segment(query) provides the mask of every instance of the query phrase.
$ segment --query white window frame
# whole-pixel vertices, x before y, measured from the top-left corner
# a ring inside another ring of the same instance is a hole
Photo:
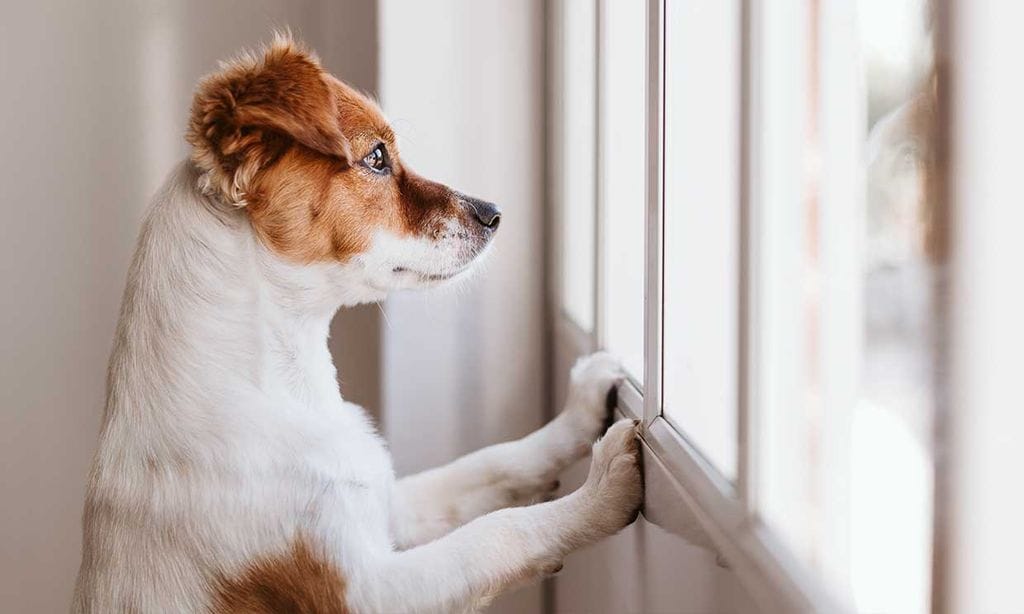
[[[948,452],[937,459],[936,570],[943,582],[933,586],[933,610],[940,613],[1019,612],[1024,606],[1020,588],[1020,555],[1024,548],[1024,495],[1019,487],[1024,455],[1019,436],[1024,430],[1024,388],[1020,384],[1020,350],[1024,335],[1024,277],[1019,273],[1024,251],[1019,231],[1024,224],[1024,210],[1020,206],[1020,143],[1024,136],[1024,79],[1010,68],[1024,52],[1018,26],[1024,18],[1024,4],[997,0],[953,0],[939,4],[940,68],[949,85],[940,91],[940,123],[947,131],[939,137],[946,153],[940,161],[948,170],[946,188],[951,224],[950,297],[946,318],[949,329],[948,394],[940,412],[939,443]]]
[[[646,81],[647,167],[645,221],[646,240],[644,394],[633,382],[625,382],[618,392],[618,410],[622,415],[644,421],[642,443],[647,491],[644,512],[645,518],[698,544],[710,546],[719,552],[757,603],[767,611],[843,611],[753,514],[753,457],[751,431],[754,425],[747,382],[751,382],[750,321],[740,322],[740,348],[746,358],[740,372],[739,418],[740,458],[736,484],[724,478],[684,436],[662,416],[662,250],[664,118],[663,80],[664,46],[664,0],[647,0],[647,76]],[[741,8],[744,43],[742,54],[743,122],[741,208],[741,228],[740,301],[750,303],[751,220],[749,199],[750,145],[746,140],[752,121],[748,90],[752,75],[749,63],[751,44],[750,14],[757,9],[755,0],[746,0]],[[579,357],[599,347],[603,318],[600,300],[603,288],[601,250],[603,201],[598,189],[596,229],[594,331],[582,331],[563,310],[557,300],[553,306],[555,339],[560,354]],[[597,91],[601,91],[601,2],[597,7]],[[552,264],[552,292],[560,297],[561,268],[556,255]],[[561,194],[559,162],[552,165],[551,195]],[[553,47],[556,57],[561,25],[557,9],[552,20]],[[553,216],[554,236],[559,236],[564,221],[557,206]],[[557,161],[563,144],[553,135],[550,150]],[[596,168],[600,169],[601,136],[598,122]],[[553,62],[553,90],[558,87],[560,68]],[[559,96],[551,96],[552,105],[558,113]],[[752,318],[749,310],[740,308],[741,318]],[[600,96],[596,116],[600,117]]]
[[[647,492],[643,514],[648,521],[718,551],[759,607],[768,612],[844,612],[852,606],[841,596],[833,595],[757,517],[758,423],[760,412],[758,360],[759,340],[753,333],[764,314],[756,313],[763,221],[758,217],[764,144],[751,137],[762,133],[764,101],[759,98],[763,67],[751,58],[763,61],[760,22],[772,3],[767,0],[741,0],[741,83],[740,290],[738,423],[739,459],[736,482],[727,481],[681,433],[662,416],[662,318],[664,182],[664,0],[646,0],[648,35],[646,100],[647,118],[645,369],[642,389],[629,381],[618,390],[618,412],[643,421],[642,445]],[[936,567],[941,573],[932,584],[935,611],[969,611],[960,606],[985,602],[972,593],[982,583],[949,554],[983,549],[967,537],[977,516],[963,510],[963,493],[980,489],[976,473],[951,471],[953,462],[972,467],[975,456],[993,455],[985,448],[996,426],[980,438],[981,428],[953,433],[952,425],[982,423],[977,404],[995,416],[992,396],[980,385],[977,365],[939,357],[952,367],[952,407],[936,416],[939,446],[950,445],[953,454],[937,459],[936,510],[954,509],[958,516],[936,515]],[[936,0],[936,61],[944,78],[939,84],[943,110],[937,137],[949,151],[956,136],[965,156],[983,156],[998,130],[982,133],[962,127],[973,123],[967,108],[949,107],[950,80],[966,82],[971,75],[1008,76],[1013,70],[985,71],[980,69],[1000,58],[1010,63],[1013,56],[983,44],[985,28],[970,29],[985,18],[988,30],[997,27],[988,1]],[[601,325],[601,228],[602,197],[598,189],[595,257],[595,331],[583,331],[564,313],[556,299],[552,306],[557,367],[600,347]],[[1020,191],[1014,178],[988,175],[947,151],[957,163],[950,166],[951,182],[960,177],[960,193],[953,195],[953,204],[996,184],[1008,203]],[[839,136],[821,143],[822,164],[836,173],[851,167],[849,140],[856,133],[841,129],[846,118],[834,114],[822,118],[822,130]],[[954,348],[979,343],[986,331],[973,331],[970,308],[980,304],[979,292],[953,297],[949,322]],[[982,260],[990,267],[1006,265],[977,241],[952,252],[953,279],[966,287],[967,274],[955,275]],[[956,226],[1007,230],[994,214],[996,203],[985,209],[952,208]],[[851,71],[853,32],[820,41],[819,54]],[[820,0],[818,22],[839,31],[848,30],[844,3]],[[997,107],[1006,124],[1020,125],[1018,105],[997,103],[979,93],[965,99],[977,106]],[[828,74],[832,82],[823,95],[841,98],[827,102],[831,109],[854,114],[860,109],[843,106],[841,75]],[[844,188],[857,189],[856,179],[846,174],[820,195],[824,199],[844,199]],[[1016,592],[1010,565],[999,574],[1005,607]],[[558,137],[551,136],[551,187],[560,181]],[[1001,546],[1007,555],[1001,560],[1015,560],[1024,541],[1017,530],[1015,552],[993,539],[983,544],[990,552]],[[859,315],[841,312],[829,314],[838,335]],[[560,40],[559,10],[552,10],[551,45],[556,57]],[[999,383],[1006,399],[1021,399],[1021,388],[1008,379]],[[1008,357],[1017,351],[1006,337],[986,339]],[[971,17],[957,25],[964,34],[950,39],[950,14]],[[600,8],[597,15],[597,89],[600,93]],[[963,52],[952,76],[942,70],[956,50]],[[558,237],[563,224],[555,198],[552,237]],[[1001,458],[1021,461],[1021,446],[1009,446]],[[554,257],[553,291],[558,297],[560,265]],[[841,253],[840,269],[857,264]],[[1002,324],[1020,331],[1020,317]],[[558,70],[552,72],[552,92],[558,91]],[[939,296],[941,310],[950,309],[948,296]],[[840,287],[839,293],[857,292],[856,287]],[[990,529],[1005,537],[1004,525]],[[596,157],[602,155],[599,131]],[[1009,246],[1019,254],[1022,242]],[[1016,10],[1006,4],[1004,14]],[[851,392],[841,387],[834,394]],[[998,150],[1005,159],[1011,152]]]
[[[753,312],[751,276],[753,241],[758,235],[751,204],[758,154],[750,136],[759,120],[753,100],[758,67],[751,65],[752,50],[758,39],[751,20],[762,8],[756,0],[741,2],[741,133],[740,272],[739,276],[741,372],[738,379],[739,462],[736,483],[729,482],[663,415],[663,272],[664,164],[664,121],[665,0],[648,0],[647,105],[647,153],[646,244],[645,370],[644,393],[627,382],[619,392],[621,413],[644,420],[643,438],[648,486],[673,483],[688,511],[667,497],[647,497],[644,514],[650,521],[669,526],[687,526],[688,514],[694,515],[711,542],[764,611],[840,611],[844,610],[755,517],[754,450],[756,419],[750,388],[755,382],[751,329],[758,315]]]

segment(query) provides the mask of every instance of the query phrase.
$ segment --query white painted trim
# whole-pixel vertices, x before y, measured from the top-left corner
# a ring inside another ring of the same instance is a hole
[[[1020,270],[1024,257],[1024,245],[1020,233],[1024,223],[1020,184],[1021,142],[1024,137],[1024,84],[1019,66],[1024,47],[1020,32],[1024,4],[1002,0],[951,0],[947,8],[949,44],[938,66],[948,68],[950,96],[944,96],[949,120],[949,189],[952,236],[950,302],[949,395],[943,445],[946,488],[935,505],[948,516],[938,536],[941,557],[938,577],[947,579],[935,611],[946,613],[1021,612],[1024,606],[1021,590],[1021,553],[1024,549],[1024,498],[1018,473],[1023,466],[1024,388],[1021,384],[1021,350],[1024,343],[1024,278]]]
[[[648,495],[645,500],[644,517],[670,531],[679,524],[686,525],[691,516],[696,518],[707,540],[719,553],[764,612],[845,612],[846,608],[834,601],[821,585],[772,535],[763,525],[749,518],[731,483],[722,476],[683,438],[663,419],[659,418],[646,429],[643,436],[644,468],[661,467],[678,487],[679,500]],[[701,544],[702,536],[683,535],[695,543]]]
[[[646,156],[647,166],[645,216],[645,282],[644,329],[645,333],[644,400],[642,415],[645,424],[649,424],[661,415],[663,406],[663,276],[664,260],[663,237],[664,199],[664,12],[664,0],[647,0],[647,29],[646,122],[647,139]]]
[[[744,0],[742,13],[744,37],[743,178],[743,268],[739,282],[743,285],[741,317],[743,360],[739,385],[745,390],[741,404],[741,461],[736,485],[724,477],[691,443],[661,416],[662,245],[661,222],[664,212],[663,187],[663,20],[665,0],[647,0],[648,13],[647,136],[648,169],[646,203],[647,237],[645,331],[645,378],[643,391],[633,382],[626,382],[618,389],[618,411],[624,416],[645,421],[642,442],[647,490],[643,514],[647,520],[696,544],[716,549],[764,612],[846,612],[848,607],[836,602],[821,584],[755,516],[756,470],[760,382],[762,375],[755,371],[759,348],[757,336],[752,331],[762,315],[757,308],[757,258],[762,248],[757,239],[761,221],[751,195],[751,186],[757,186],[761,151],[753,141],[760,125],[760,70],[757,52],[762,39],[753,23],[760,11],[767,11],[766,0]],[[595,333],[583,332],[558,308],[554,333],[577,357],[596,349],[604,336],[600,300],[595,300]],[[601,180],[598,172],[596,297],[602,296],[603,282],[600,243],[603,234]],[[598,10],[598,93],[601,87],[601,14]],[[597,169],[601,169],[601,135],[598,121]]]
[[[815,477],[822,511],[821,551],[829,553],[820,559],[821,574],[832,579],[831,589],[840,597],[852,603],[851,516],[852,434],[853,416],[859,400],[864,341],[864,244],[866,233],[865,127],[868,94],[861,57],[861,44],[856,2],[827,2],[819,5],[819,26],[819,55],[819,81],[818,104],[820,161],[818,183],[820,306],[819,340],[821,393],[821,465],[829,471],[819,471]]]
[[[759,39],[752,22],[751,0],[741,0],[740,15],[741,56],[740,93],[740,159],[739,288],[738,333],[739,353],[737,380],[739,391],[737,398],[737,446],[738,450],[736,488],[745,512],[752,517],[756,512],[756,461],[759,450],[758,407],[756,402],[758,389],[756,321],[762,316],[753,297],[757,295],[756,256],[760,247],[756,230],[758,210],[752,206],[752,195],[756,182],[752,170],[758,168],[754,156],[757,150],[752,145],[752,127],[758,125],[759,101],[756,62],[752,50],[758,48]]]
[[[595,0],[597,6],[595,25],[596,30],[595,41],[595,68],[596,72],[595,85],[595,132],[596,130],[594,164],[595,198],[595,222],[594,263],[595,278],[594,289],[594,322],[593,339],[598,346],[604,346],[606,339],[606,313],[601,299],[604,295],[605,277],[604,251],[602,247],[605,234],[604,214],[606,197],[604,183],[602,176],[604,143],[602,90],[605,79],[605,55],[602,43],[605,15],[604,0]]]

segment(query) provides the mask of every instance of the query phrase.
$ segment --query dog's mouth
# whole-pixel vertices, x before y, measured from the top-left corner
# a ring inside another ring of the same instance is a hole
[[[464,277],[479,264],[489,250],[489,242],[485,242],[475,248],[471,254],[462,254],[461,257],[445,258],[440,262],[432,262],[427,258],[423,258],[421,262],[417,262],[414,258],[406,258],[392,262],[390,269],[391,280],[385,283],[395,284],[399,287],[433,286],[458,278]]]
[[[465,271],[470,267],[468,265],[457,269],[440,273],[429,273],[405,267],[393,267],[392,272],[398,274],[412,274],[424,281],[445,281],[453,278]]]

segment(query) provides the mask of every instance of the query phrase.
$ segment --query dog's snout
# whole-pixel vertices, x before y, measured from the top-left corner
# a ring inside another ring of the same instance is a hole
[[[471,210],[476,220],[485,227],[492,230],[496,230],[500,222],[501,216],[501,212],[494,204],[474,199],[467,199],[466,201]]]

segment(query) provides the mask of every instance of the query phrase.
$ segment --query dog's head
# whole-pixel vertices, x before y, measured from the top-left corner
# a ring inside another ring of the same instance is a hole
[[[500,212],[495,206],[419,176],[402,163],[393,131],[374,102],[324,71],[315,56],[286,36],[280,36],[259,55],[246,55],[222,66],[221,70],[201,81],[195,96],[188,134],[195,162],[203,172],[206,189],[224,201],[246,209],[256,236],[272,251],[294,264],[338,263],[359,277],[359,282],[380,293],[395,289],[435,285],[467,271],[486,249],[500,222]]]

